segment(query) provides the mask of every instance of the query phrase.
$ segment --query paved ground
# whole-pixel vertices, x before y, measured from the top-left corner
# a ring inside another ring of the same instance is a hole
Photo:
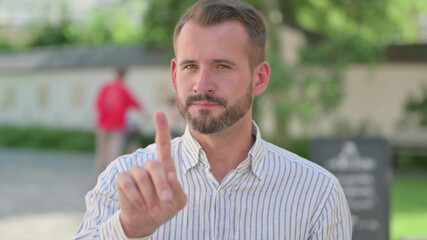
[[[51,240],[71,239],[82,219],[85,210],[84,195],[95,185],[95,177],[93,173],[93,155],[64,152],[0,148],[0,239],[5,240],[19,239],[23,240],[36,239]]]

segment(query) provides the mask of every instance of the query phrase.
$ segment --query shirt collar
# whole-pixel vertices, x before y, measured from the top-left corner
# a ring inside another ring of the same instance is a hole
[[[182,166],[185,173],[189,170],[194,167],[201,162],[203,162],[208,165],[210,164],[206,161],[206,156],[201,146],[197,141],[192,135],[187,124],[183,138],[183,147],[182,149],[183,153],[183,157]],[[252,134],[255,138],[255,142],[250,150],[248,154],[248,158],[239,165],[237,169],[238,170],[249,167],[248,165],[250,164],[250,170],[260,179],[262,179],[262,172],[264,160],[264,146],[259,129],[255,122],[253,120],[252,129]]]
[[[192,135],[189,129],[188,125],[187,124],[183,137],[183,142],[182,155],[184,158],[182,162],[182,166],[186,174],[189,169],[190,169],[196,166],[199,162],[201,152],[203,152],[202,147]]]
[[[262,172],[263,166],[265,162],[264,159],[265,155],[264,153],[265,149],[261,135],[260,130],[254,120],[252,126],[252,131],[256,138],[255,137],[255,142],[252,147],[248,154],[248,156],[251,161],[251,169],[254,174],[260,179],[262,179]]]

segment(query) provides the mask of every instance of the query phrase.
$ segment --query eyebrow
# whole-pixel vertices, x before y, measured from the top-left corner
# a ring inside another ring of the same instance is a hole
[[[214,59],[213,62],[216,63],[224,63],[234,66],[238,65],[234,62],[226,59]],[[197,62],[194,60],[185,60],[181,62],[180,61],[179,66],[183,66],[189,64],[193,64]]]
[[[196,63],[196,61],[194,60],[185,60],[181,62],[180,61],[179,66],[184,66],[184,65]]]
[[[217,63],[224,63],[234,66],[238,65],[234,62],[226,59],[214,59],[214,62]]]

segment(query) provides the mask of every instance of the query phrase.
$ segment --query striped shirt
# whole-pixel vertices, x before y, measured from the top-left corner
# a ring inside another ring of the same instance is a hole
[[[178,179],[188,197],[188,202],[185,208],[153,234],[145,239],[283,239],[291,240],[316,239],[335,239],[342,240],[351,239],[351,222],[349,208],[343,190],[338,181],[331,173],[319,166],[288,151],[263,140],[256,126],[256,140],[247,157],[236,169],[231,171],[220,184],[210,171],[210,165],[202,148],[187,128],[183,136],[171,140],[172,154],[177,170]],[[120,211],[115,183],[118,173],[128,170],[132,165],[142,165],[145,160],[157,159],[155,143],[130,155],[121,156],[115,161],[100,175],[97,185],[86,196],[87,211],[74,239],[127,239],[121,226],[119,218]]]

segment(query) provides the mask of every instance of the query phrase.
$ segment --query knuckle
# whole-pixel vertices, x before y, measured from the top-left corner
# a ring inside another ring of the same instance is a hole
[[[149,207],[148,208],[152,209],[153,207],[158,206],[158,200],[152,195],[144,195],[145,204]]]
[[[119,186],[117,187],[125,190],[129,190],[132,186],[133,184],[131,180],[127,177],[125,173],[120,173],[118,177],[117,176],[117,180],[116,185]]]
[[[126,172],[122,172],[117,175],[117,178],[116,182],[120,182],[121,181],[125,178],[126,178],[126,174],[128,174]]]
[[[130,173],[136,172],[140,170],[141,168],[141,167],[137,165],[135,165],[131,166],[131,168],[129,170]]]
[[[149,181],[150,177],[147,172],[148,171],[142,170],[137,172],[134,175],[134,179],[138,182],[144,182]]]
[[[142,205],[142,201],[141,197],[135,194],[131,195],[130,195],[128,199],[129,199],[129,201],[136,205]]]
[[[151,171],[159,168],[160,167],[160,163],[157,161],[151,160],[147,160],[143,165],[145,169],[148,169],[146,170]]]
[[[129,179],[123,179],[120,183],[120,187],[126,191],[130,190],[131,188],[132,190],[133,184]]]
[[[150,178],[147,172],[143,167],[134,165],[136,166],[132,166],[129,171],[131,176],[131,179],[132,177],[134,181],[138,183],[146,181]]]

